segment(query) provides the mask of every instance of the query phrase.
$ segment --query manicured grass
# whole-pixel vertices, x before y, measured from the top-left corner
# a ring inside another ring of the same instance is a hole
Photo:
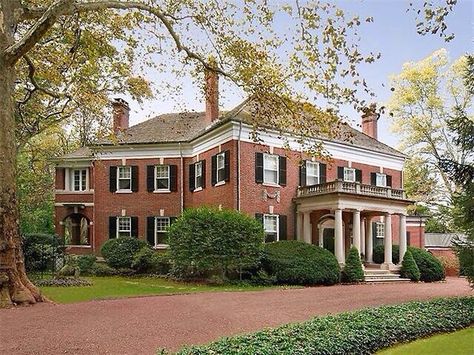
[[[154,295],[172,294],[221,291],[240,291],[263,290],[270,287],[254,286],[231,285],[219,286],[213,286],[201,284],[187,283],[178,282],[156,277],[129,277],[116,276],[112,277],[86,277],[84,278],[93,282],[93,286],[83,287],[41,287],[42,292],[50,299],[59,303],[72,303],[92,300]]]
[[[380,355],[431,355],[444,355],[448,354],[465,355],[470,355],[474,354],[474,327],[470,327],[462,330],[451,333],[437,335],[423,339],[418,340],[405,344],[398,345],[376,353]]]

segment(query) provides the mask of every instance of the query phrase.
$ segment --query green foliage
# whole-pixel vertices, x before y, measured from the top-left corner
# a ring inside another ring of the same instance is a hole
[[[131,268],[132,263],[134,254],[143,247],[144,247],[148,244],[143,241],[133,237],[121,237],[119,238],[111,239],[106,242],[101,249],[101,253],[105,260],[108,265],[114,268]]]
[[[138,273],[149,273],[162,275],[166,275],[170,271],[171,265],[169,258],[168,252],[157,252],[153,250],[148,247],[142,247],[138,252],[134,254],[133,261],[131,267]]]
[[[374,263],[381,264],[383,263],[385,258],[384,255],[384,245],[378,245],[374,247],[373,259]],[[399,263],[399,245],[392,245],[392,262],[395,264]]]
[[[22,247],[25,260],[25,266],[28,271],[45,271],[53,268],[56,259],[62,257],[63,253],[61,242],[58,236],[50,234],[33,233],[31,234],[26,234],[22,235]]]
[[[208,345],[195,346],[182,349],[178,354],[185,355],[224,354],[228,355],[241,354],[256,354],[260,355],[285,354],[371,354],[379,349],[393,345],[399,342],[406,342],[440,332],[449,332],[469,326],[474,322],[474,298],[470,297],[460,298],[437,299],[429,301],[408,303],[396,305],[365,309],[353,312],[320,317],[301,323],[283,325],[274,329],[269,329],[246,335],[224,338]]]
[[[90,274],[96,276],[112,276],[117,275],[120,273],[115,269],[113,268],[104,263],[95,262],[91,267],[89,271]]]
[[[169,229],[170,257],[173,263],[173,268],[172,272],[175,276],[189,278],[207,276],[218,271],[224,279],[231,273],[239,273],[242,269],[257,266],[263,245],[264,232],[260,223],[253,218],[234,210],[220,210],[204,207],[193,209],[187,209]]]
[[[440,261],[430,253],[428,251],[418,248],[412,247],[408,247],[408,251],[410,251],[417,265],[420,272],[420,280],[426,282],[431,282],[443,280],[445,277],[445,272],[443,267]]]
[[[67,277],[55,277],[57,278],[38,280],[35,281],[35,285],[42,287],[75,287],[88,286],[92,286],[92,282],[89,281],[84,279],[73,277],[75,278]]]
[[[345,264],[341,274],[341,278],[343,282],[351,283],[364,281],[364,272],[362,267],[362,263],[357,248],[351,247],[345,262]]]
[[[415,261],[411,252],[411,251],[407,250],[404,256],[400,272],[401,277],[406,278],[408,278],[413,281],[419,281],[420,279],[420,271]]]
[[[472,287],[474,288],[474,241],[469,239],[465,241],[456,240],[454,243],[455,245],[455,251],[459,260],[460,268],[460,274],[467,277]]]
[[[79,268],[82,274],[86,274],[89,273],[92,267],[96,261],[97,259],[95,255],[94,254],[90,254],[88,255],[83,255],[77,256],[77,265]]]
[[[339,282],[340,274],[339,265],[334,255],[330,252],[318,246],[312,245],[298,241],[280,241],[265,244],[264,254],[262,262],[263,267],[269,275],[274,276],[278,284],[305,285],[309,285],[320,284],[331,285]]]

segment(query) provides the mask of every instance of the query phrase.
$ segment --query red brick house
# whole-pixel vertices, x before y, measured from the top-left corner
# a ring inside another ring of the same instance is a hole
[[[363,133],[344,124],[344,128],[352,137],[350,142],[313,137],[322,141],[334,160],[330,163],[319,162],[304,155],[296,142],[290,144],[291,150],[286,149],[277,132],[269,130],[260,133],[261,143],[255,143],[252,137],[252,127],[245,122],[250,110],[245,102],[227,113],[219,115],[217,101],[217,79],[208,81],[213,89],[206,99],[206,111],[201,113],[164,114],[129,128],[129,111],[127,103],[119,99],[114,101],[114,129],[117,134],[117,142],[102,141],[95,146],[80,149],[57,160],[55,206],[56,230],[59,236],[65,236],[71,253],[100,253],[100,248],[106,240],[120,236],[133,236],[146,240],[156,248],[166,248],[166,229],[185,208],[207,205],[240,210],[261,220],[264,226],[267,240],[299,239],[322,246],[334,252],[341,264],[350,246],[355,244],[367,262],[372,262],[373,244],[384,243],[386,254],[385,267],[392,267],[391,254],[392,243],[400,244],[403,254],[407,244],[406,206],[410,204],[404,195],[402,169],[405,158],[403,154],[377,140],[377,114],[366,114],[362,119]]]

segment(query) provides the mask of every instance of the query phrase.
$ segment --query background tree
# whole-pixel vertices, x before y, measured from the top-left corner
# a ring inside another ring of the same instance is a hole
[[[430,1],[426,0],[424,1],[414,1],[409,4],[409,10],[415,12],[417,21],[416,28],[418,33],[422,35],[430,34],[434,35],[438,35],[447,42],[452,41],[455,37],[455,33],[448,33],[448,26],[447,21],[448,17],[454,10],[458,0],[439,0]],[[422,8],[420,8],[420,3],[423,3]]]

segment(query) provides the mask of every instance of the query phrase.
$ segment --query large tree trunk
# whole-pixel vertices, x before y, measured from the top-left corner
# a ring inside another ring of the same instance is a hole
[[[15,117],[13,97],[15,81],[15,65],[8,62],[3,52],[13,41],[14,19],[14,7],[18,6],[19,2],[8,0],[0,0],[0,308],[18,304],[31,304],[43,300],[38,288],[31,283],[26,274],[19,230],[18,209],[16,190],[16,152],[15,129]]]

